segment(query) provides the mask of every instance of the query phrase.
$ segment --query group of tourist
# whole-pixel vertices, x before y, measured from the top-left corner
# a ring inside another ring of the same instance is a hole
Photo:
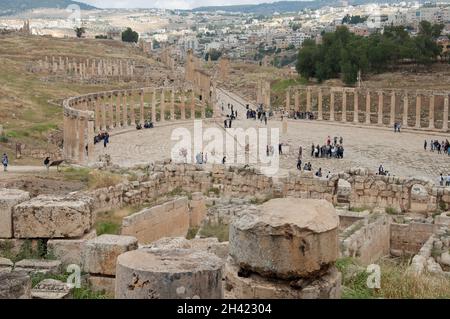
[[[330,136],[328,136],[325,144],[321,146],[319,144],[315,145],[316,144],[312,143],[311,150],[311,157],[320,158],[341,158],[341,160],[344,156],[343,138],[341,137],[334,137],[333,142],[332,144]]]
[[[401,123],[397,122],[395,122],[394,125],[394,132],[396,132],[400,133],[401,125]]]
[[[105,132],[100,132],[98,135],[94,136],[94,145],[103,141],[103,144],[105,148],[106,148],[109,143],[110,136],[108,132],[104,131]]]
[[[314,120],[315,118],[314,113],[310,112],[302,112],[296,111],[298,112],[294,112],[293,117],[295,119],[303,119]]]
[[[444,141],[439,142],[438,140],[430,140],[430,144],[429,147],[431,152],[437,151],[438,154],[448,154],[446,155],[450,156],[450,144],[448,140],[447,139]],[[426,139],[424,142],[424,150],[427,150],[428,144]]]
[[[139,130],[143,129],[143,128],[145,129],[154,128],[153,122],[146,120],[143,125],[139,123],[136,124],[136,129]]]
[[[441,173],[439,178],[439,182],[440,186],[450,186],[450,174],[448,174],[445,176],[444,177],[442,173]]]
[[[201,152],[196,155],[196,164],[207,164],[208,158],[207,153],[206,153]]]
[[[201,152],[197,154],[195,160],[196,160],[196,164],[207,164],[208,160],[208,158],[207,153],[206,153]],[[226,164],[226,156],[224,156],[223,155],[222,162],[223,165]]]
[[[247,111],[246,114],[247,119],[261,120],[259,121],[262,122],[264,121],[265,125],[267,125],[268,117],[268,112],[264,111],[263,104],[259,104],[256,110],[251,109],[249,105],[248,103],[246,106]]]

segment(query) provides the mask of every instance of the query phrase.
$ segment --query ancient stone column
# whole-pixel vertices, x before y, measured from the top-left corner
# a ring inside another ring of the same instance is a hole
[[[127,93],[126,91],[122,93],[123,103],[122,113],[123,117],[123,126],[126,127],[128,126],[128,104],[127,97]]]
[[[116,100],[117,101],[116,106],[115,118],[116,124],[116,128],[122,127],[121,126],[121,94],[119,93],[117,93]]]
[[[416,93],[416,121],[415,126],[416,128],[420,128],[421,124],[421,95],[418,93]]]
[[[68,133],[69,135],[68,128],[69,122],[67,114],[64,114],[63,119],[63,149],[64,159],[68,159],[69,158],[68,145],[68,138],[69,140]]]
[[[166,94],[165,93],[165,89],[163,88],[161,92],[160,101],[160,121],[163,122],[165,121],[165,98]]]
[[[101,130],[100,120],[101,120],[100,110],[100,106],[98,102],[97,104],[97,101],[92,101],[94,106],[95,122],[95,131],[97,132]]]
[[[201,102],[201,118],[202,120],[206,118],[206,110],[207,104],[206,106],[206,101],[203,99]]]
[[[142,90],[139,92],[140,98],[140,124],[143,125],[145,121],[144,114],[144,94],[145,94],[144,90]]]
[[[152,96],[152,121],[155,126],[156,123],[156,103],[157,105],[156,98],[156,89],[153,89]]]
[[[115,293],[115,298],[120,299],[223,299],[222,276],[223,261],[212,253],[195,249],[186,249],[168,248],[166,249],[140,249],[126,252],[117,257]]]
[[[191,92],[191,119],[195,119],[195,93],[193,89]]]
[[[318,91],[318,120],[323,120],[323,95],[322,88],[319,88]]]
[[[408,125],[408,103],[409,105],[408,96],[408,91],[405,90],[404,94],[403,107],[403,118],[402,123],[403,121],[403,126],[406,128]]]
[[[133,96],[133,92],[129,92],[130,102],[130,109],[131,125],[134,126],[136,125],[136,121],[135,106],[135,98]]]
[[[434,129],[435,127],[434,120],[435,122],[435,98],[434,93],[431,93],[430,97],[429,114],[429,129]]]
[[[380,91],[378,93],[378,124],[381,125],[383,124],[383,93],[384,92]]]
[[[391,126],[394,125],[395,121],[395,117],[396,99],[396,95],[395,91],[392,91],[391,94],[390,112],[390,124]]]
[[[271,200],[251,210],[243,211],[239,217],[233,219],[230,224],[229,239],[229,255],[225,268],[226,291],[233,291],[233,296],[238,299],[267,298],[294,299],[341,298],[341,275],[333,264],[339,256],[339,247],[338,232],[339,219],[332,204],[324,200],[283,198]],[[301,284],[301,289],[293,285],[294,281]]]
[[[104,97],[105,98],[102,94],[101,99],[101,106],[102,124],[102,129],[105,130],[107,125],[107,121],[106,114],[107,104],[106,106]]]
[[[355,123],[359,123],[359,93],[357,89],[355,89],[354,92],[354,105],[353,122]]]
[[[78,152],[78,157],[79,163],[83,163],[85,159],[85,139],[86,121],[84,118],[80,117],[78,119],[78,147],[79,145]]]
[[[183,89],[180,93],[181,111],[181,120],[185,120],[186,119],[185,106],[185,93]]]
[[[367,91],[366,94],[366,109],[365,120],[366,124],[370,124],[371,123],[370,116],[370,108],[371,100],[370,91]]]
[[[295,108],[295,112],[299,112],[299,93],[297,89],[296,88],[294,98]]]
[[[307,112],[311,112],[311,89],[309,86],[307,89],[307,99],[306,103],[307,101],[306,110]]]
[[[442,128],[445,133],[448,129],[448,124],[449,106],[449,98],[448,94],[447,94],[444,99],[444,103],[443,120],[443,126]]]
[[[347,93],[344,89],[342,92],[342,122],[346,122],[347,120]]]
[[[109,98],[110,98],[109,109],[109,127],[112,128],[115,126],[114,117],[114,96],[112,93]]]
[[[290,92],[289,88],[286,92],[286,111],[289,112],[290,108]]]
[[[171,92],[170,110],[170,120],[175,120],[175,91],[172,87]]]
[[[335,95],[334,91],[331,91],[330,94],[330,119],[328,120],[333,121],[334,121],[334,110],[335,98],[334,93]]]
[[[94,159],[94,123],[92,120],[88,120],[87,123],[87,131],[88,133],[87,138],[88,154],[88,158],[89,162],[92,162]]]

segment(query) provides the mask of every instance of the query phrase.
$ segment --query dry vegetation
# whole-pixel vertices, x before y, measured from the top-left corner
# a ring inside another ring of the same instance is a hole
[[[366,271],[364,267],[359,267],[353,259],[349,258],[344,258],[337,261],[337,266],[343,274],[343,298],[374,298],[397,299],[421,299],[450,298],[450,278],[445,276],[428,273],[424,273],[420,275],[416,275],[408,271],[409,260],[393,261],[388,259],[384,259],[378,262],[381,269],[381,289],[371,289],[367,287],[367,279],[369,275]]]
[[[42,75],[27,72],[27,65],[32,61],[37,61],[48,56],[67,56],[77,59],[88,58],[133,58],[149,62],[138,49],[130,47],[117,41],[99,40],[57,39],[59,38],[31,36],[0,36],[0,105],[0,123],[5,130],[5,137],[10,140],[19,142],[36,147],[46,147],[48,141],[47,137],[52,132],[58,129],[62,129],[62,109],[60,105],[62,99],[79,94],[124,87],[128,87],[132,84],[117,83],[105,84],[91,84],[56,82],[45,82]],[[6,147],[5,138],[0,141],[0,152],[4,152]]]

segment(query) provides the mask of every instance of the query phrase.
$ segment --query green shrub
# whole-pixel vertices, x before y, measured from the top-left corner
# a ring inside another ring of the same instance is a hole
[[[396,209],[393,207],[386,207],[385,210],[386,213],[392,215],[397,215],[398,213],[397,209]]]
[[[97,236],[99,236],[103,234],[111,234],[115,235],[119,234],[120,229],[121,225],[117,223],[110,221],[100,221],[102,222],[97,222],[95,228],[96,228]]]

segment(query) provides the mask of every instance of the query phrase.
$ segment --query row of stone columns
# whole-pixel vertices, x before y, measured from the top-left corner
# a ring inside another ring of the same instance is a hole
[[[81,61],[62,57],[56,58],[52,56],[50,60],[46,55],[45,60],[39,60],[38,65],[40,69],[49,72],[56,73],[61,72],[70,73],[83,78],[113,76],[133,76],[135,72],[135,68],[134,63],[128,60],[108,60],[102,59],[98,60],[94,59],[86,59]]]
[[[143,125],[147,119],[154,123],[166,121],[165,114],[168,109],[170,113],[170,120],[176,120],[176,102],[180,113],[180,120],[187,120],[186,108],[190,109],[190,119],[195,119],[197,101],[197,97],[194,91],[176,91],[172,88],[166,89],[160,89],[123,91],[99,93],[73,99],[64,102],[64,154],[66,159],[82,163],[87,159],[92,160],[94,135],[103,130],[111,130],[115,128],[125,128],[138,123]],[[201,99],[201,118],[206,119],[206,102]],[[158,105],[160,113],[159,122],[157,118],[157,109]],[[146,95],[151,95],[151,99],[146,103]],[[178,94],[179,100],[175,99]]]
[[[364,111],[360,112],[359,99],[359,95],[364,92],[356,89],[328,88],[316,88],[306,87],[308,88],[296,89],[294,92],[294,112],[300,112],[300,100],[299,96],[301,91],[304,91],[306,96],[305,109],[306,112],[312,112],[312,98],[313,90],[317,97],[317,120],[323,120],[323,98],[324,92],[328,92],[330,97],[329,112],[329,121],[335,121],[335,117],[336,101],[335,94],[342,94],[342,122],[347,122],[347,96],[352,94],[354,99],[353,122],[359,124],[359,116],[362,112],[365,117],[364,123],[368,124],[372,124],[370,116],[372,114],[371,109],[371,98],[373,91],[366,90],[366,103]],[[429,122],[428,129],[435,129],[435,95],[441,95],[444,97],[442,130],[447,131],[448,127],[449,97],[450,92],[446,93],[422,92],[414,92],[416,105],[415,114],[415,123],[414,128],[421,128],[422,95],[429,95]],[[396,121],[396,101],[399,91],[387,91],[380,90],[376,92],[378,96],[377,117],[377,125],[383,125],[383,113],[384,99],[385,94],[390,95],[389,125],[393,126]],[[403,127],[408,127],[408,123],[409,91],[403,92],[403,104],[402,123]],[[286,91],[286,109],[291,111],[291,89]]]
[[[163,89],[160,91],[155,89],[148,93],[143,90],[134,91],[109,92],[104,94],[98,94],[94,97],[90,98],[95,116],[95,131],[110,129],[115,128],[133,126],[138,123],[142,125],[148,120],[153,122],[157,122],[157,105],[159,105],[160,114],[159,121],[166,122],[166,112],[170,111],[170,120],[175,120],[177,107],[179,111],[181,120],[186,120],[186,108],[189,107],[191,120],[195,118],[195,109],[197,97],[193,91],[185,91],[177,92],[173,89]],[[201,101],[201,118],[206,119],[206,104],[204,100]],[[145,97],[151,94],[151,103],[146,104]],[[178,100],[175,96],[178,95]],[[149,107],[152,110],[148,111]]]

